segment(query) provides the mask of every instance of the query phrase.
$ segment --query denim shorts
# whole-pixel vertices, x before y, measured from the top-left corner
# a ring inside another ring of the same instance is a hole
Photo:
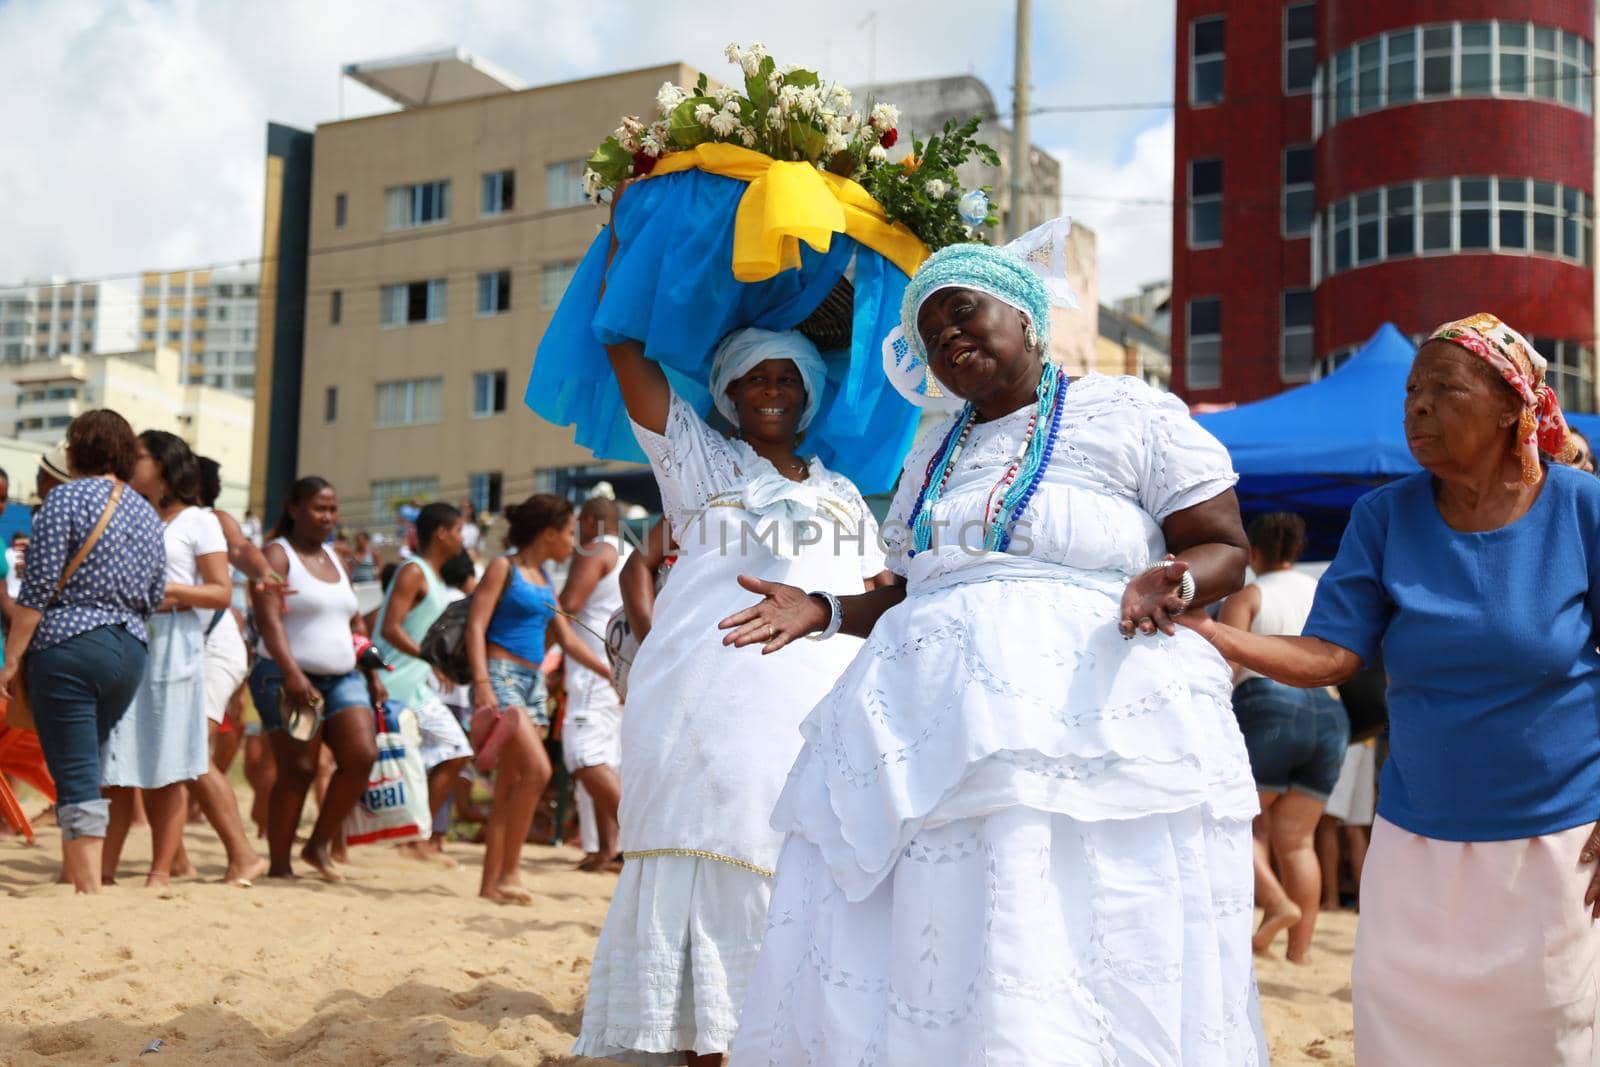
[[[533,723],[542,728],[550,726],[546,705],[547,694],[542,672],[507,659],[490,657],[487,663],[487,673],[497,701],[502,709],[517,707],[524,709]]]
[[[261,657],[252,670],[248,681],[251,694],[265,733],[273,733],[285,729],[285,721],[279,707],[279,699],[285,675],[275,662]],[[343,675],[323,675],[307,673],[307,677],[322,695],[324,700],[323,721],[341,711],[351,707],[371,708],[371,699],[366,681],[360,672],[353,671]]]
[[[1251,678],[1240,684],[1233,692],[1234,709],[1247,749],[1258,790],[1272,794],[1292,790],[1326,801],[1338,780],[1348,742],[1349,726],[1345,708],[1323,689],[1298,689],[1264,678]]]

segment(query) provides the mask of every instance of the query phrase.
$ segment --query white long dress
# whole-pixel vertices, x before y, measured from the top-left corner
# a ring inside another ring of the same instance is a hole
[[[783,836],[769,825],[773,806],[801,745],[800,722],[847,667],[860,641],[800,642],[778,655],[722,646],[718,620],[759,600],[735,582],[740,574],[841,594],[858,593],[884,566],[877,525],[855,486],[813,460],[806,482],[792,483],[743,443],[713,432],[686,402],[673,396],[665,436],[634,426],[662,490],[664,511],[679,544],[677,563],[655,606],[652,630],[632,663],[622,734],[620,840],[626,859],[595,953],[577,1054],[638,1063],[678,1063],[680,1051],[727,1052],[763,934],[771,881]]]
[[[1116,627],[1126,581],[1164,556],[1160,520],[1226,490],[1235,480],[1225,450],[1190,419],[1182,404],[1131,378],[1086,377],[1070,385],[1053,460],[1007,554],[943,545],[908,559],[895,551],[945,424],[929,434],[909,458],[885,531],[890,566],[908,577],[907,599],[882,617],[856,660],[802,726],[806,741],[772,819],[788,836],[778,866],[765,941],[744,1009],[731,1065],[859,1064],[892,1067],[983,1064],[1248,1067],[1266,1060],[1251,962],[1252,884],[1250,821],[1258,808],[1245,749],[1232,715],[1228,667],[1196,634],[1122,639]],[[1016,453],[1028,411],[976,426],[933,516],[981,547],[986,498]]]

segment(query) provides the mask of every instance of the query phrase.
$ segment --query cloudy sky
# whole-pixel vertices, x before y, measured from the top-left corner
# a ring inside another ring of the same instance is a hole
[[[1010,109],[1014,4],[1001,0],[760,0],[271,0],[100,0],[0,0],[0,98],[10,102],[0,132],[0,283],[57,275],[79,278],[247,259],[259,255],[264,126],[270,120],[301,126],[390,109],[388,101],[339,76],[341,64],[459,44],[531,85],[680,60],[714,73],[725,69],[724,44],[760,40],[782,61],[814,66],[847,85],[972,72],[988,82],[1004,112]],[[1169,271],[1172,127],[1169,109],[1035,115],[1032,138],[1062,159],[1066,211],[1099,233],[1103,298],[1119,295]],[[1168,101],[1173,93],[1173,0],[1039,0],[1034,4],[1033,97],[1037,108]]]

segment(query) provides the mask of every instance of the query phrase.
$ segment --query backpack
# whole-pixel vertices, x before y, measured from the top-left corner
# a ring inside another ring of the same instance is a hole
[[[472,673],[465,646],[465,631],[473,598],[469,597],[451,603],[430,626],[418,644],[421,657],[450,681],[458,685],[471,685]]]

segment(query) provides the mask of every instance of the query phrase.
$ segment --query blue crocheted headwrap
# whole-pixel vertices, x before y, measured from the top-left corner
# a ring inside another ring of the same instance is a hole
[[[978,243],[962,243],[948,246],[932,254],[918,269],[905,290],[901,313],[902,327],[906,340],[915,356],[925,362],[928,356],[917,326],[917,315],[926,300],[941,289],[960,287],[981,291],[997,298],[1027,315],[1040,338],[1041,348],[1047,348],[1049,340],[1049,295],[1042,280],[1022,262],[998,248]]]

